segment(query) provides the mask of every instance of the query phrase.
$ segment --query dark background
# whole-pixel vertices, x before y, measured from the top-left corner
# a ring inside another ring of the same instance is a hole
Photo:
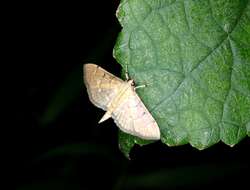
[[[104,113],[89,102],[82,78],[82,64],[88,62],[94,62],[120,77],[120,67],[111,55],[118,34],[121,28],[115,16],[115,11],[120,1],[104,1],[90,0],[74,5],[65,3],[53,4],[47,3],[22,5],[22,9],[17,5],[12,10],[16,15],[10,23],[13,29],[11,35],[12,41],[9,45],[12,50],[10,59],[11,74],[8,78],[11,82],[11,101],[9,105],[11,116],[9,121],[12,132],[11,138],[14,143],[12,166],[10,170],[12,184],[17,190],[64,189],[116,189],[188,189],[225,188],[232,187],[239,188],[249,184],[249,155],[250,139],[246,138],[232,148],[222,143],[217,144],[203,151],[196,150],[189,145],[177,147],[168,147],[158,142],[143,147],[135,146],[130,155],[130,161],[118,150],[118,130],[111,119],[100,125],[96,124]]]

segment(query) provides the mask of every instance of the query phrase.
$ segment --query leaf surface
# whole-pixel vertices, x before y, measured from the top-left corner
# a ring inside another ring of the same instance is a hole
[[[161,131],[161,141],[170,146],[175,146],[190,143],[194,148],[203,149],[221,141],[231,146],[236,144],[247,135],[250,136],[250,5],[249,0],[206,0],[202,1],[168,0],[122,0],[117,11],[117,17],[123,28],[114,47],[114,56],[124,69],[127,64],[130,77],[134,79],[137,85],[148,84],[146,88],[138,89],[138,94],[157,122]],[[122,151],[127,155],[134,144],[144,144],[146,141],[139,141],[128,135],[120,134],[119,142]]]

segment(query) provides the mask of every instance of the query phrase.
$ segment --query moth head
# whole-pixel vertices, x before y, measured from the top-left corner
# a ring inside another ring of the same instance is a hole
[[[129,79],[131,80],[128,80],[128,82],[131,86],[135,86],[135,83],[133,79]]]

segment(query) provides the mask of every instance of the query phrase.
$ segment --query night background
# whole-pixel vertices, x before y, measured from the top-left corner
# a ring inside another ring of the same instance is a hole
[[[10,106],[12,138],[14,143],[13,154],[13,160],[11,173],[14,184],[16,190],[65,189],[77,190],[106,189],[114,190],[137,189],[200,189],[225,188],[234,187],[238,189],[249,184],[249,155],[250,139],[246,138],[232,148],[222,143],[217,144],[207,149],[200,151],[188,145],[176,147],[170,147],[158,142],[143,147],[135,146],[131,152],[129,161],[120,151],[118,145],[118,129],[111,118],[99,126],[98,121],[105,112],[91,104],[88,98],[86,89],[83,83],[82,65],[89,62],[97,64],[120,77],[121,68],[112,56],[112,51],[121,28],[115,16],[115,12],[119,4],[119,0],[107,1],[85,1],[78,5],[58,4],[54,5],[48,4],[35,5],[29,4],[23,9],[16,8],[13,12],[21,12],[14,19],[12,23],[13,31],[13,49],[11,60],[11,80],[13,80]]]

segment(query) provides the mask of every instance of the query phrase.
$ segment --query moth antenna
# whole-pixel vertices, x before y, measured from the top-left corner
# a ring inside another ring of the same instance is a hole
[[[125,67],[125,75],[127,82],[130,78],[128,72],[128,64],[126,64]]]
[[[139,85],[135,87],[135,90],[140,88],[144,88],[153,84],[153,82],[149,82],[151,83],[142,84],[144,85]]]
[[[148,85],[145,84],[144,85],[140,85],[135,87],[135,90],[140,88],[144,88]]]

